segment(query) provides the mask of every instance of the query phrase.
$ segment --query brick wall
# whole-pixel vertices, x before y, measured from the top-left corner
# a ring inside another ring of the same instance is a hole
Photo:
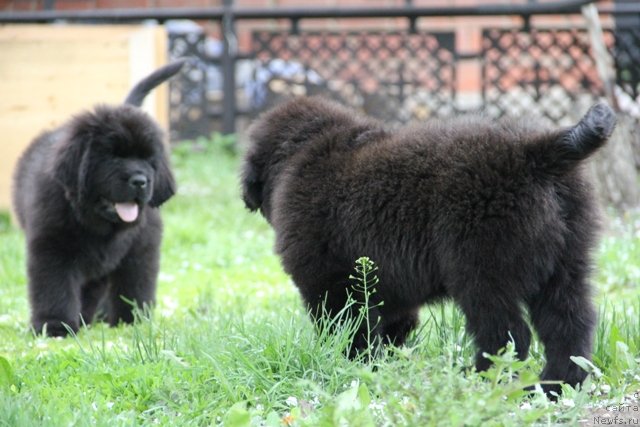
[[[222,0],[53,0],[55,10],[91,9],[98,8],[131,8],[174,7],[197,7],[218,6],[222,4]],[[497,4],[520,4],[525,3],[529,0],[411,0],[414,6],[456,6],[475,5],[484,3]],[[316,6],[366,6],[370,7],[383,6],[400,6],[406,4],[406,0],[318,0],[312,3]],[[311,5],[308,0],[235,0],[235,5],[249,7],[298,6],[302,7]],[[0,0],[0,10],[40,10],[44,8],[46,0]]]

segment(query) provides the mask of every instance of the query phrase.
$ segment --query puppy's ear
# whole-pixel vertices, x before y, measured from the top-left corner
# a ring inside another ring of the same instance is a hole
[[[262,206],[263,200],[263,191],[264,183],[259,178],[259,169],[253,161],[249,160],[244,164],[241,181],[243,195],[243,199],[247,208],[252,211],[256,211]]]
[[[154,188],[152,196],[148,204],[153,207],[158,207],[175,194],[176,188],[175,180],[170,168],[168,155],[163,145],[162,150],[162,154],[158,156],[156,167]]]
[[[55,155],[53,165],[53,170],[54,178],[63,186],[67,198],[78,202],[82,201],[87,191],[87,177],[89,169],[90,159],[91,136],[87,135],[83,132],[75,132],[73,128],[62,132],[57,136],[63,139]]]

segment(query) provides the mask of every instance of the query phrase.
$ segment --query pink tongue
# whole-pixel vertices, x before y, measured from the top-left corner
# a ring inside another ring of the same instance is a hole
[[[122,221],[127,222],[132,222],[136,220],[138,216],[138,205],[135,203],[115,203],[115,208],[118,215]]]

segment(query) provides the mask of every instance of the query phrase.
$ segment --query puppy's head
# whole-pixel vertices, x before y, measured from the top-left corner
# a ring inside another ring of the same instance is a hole
[[[252,211],[260,210],[268,221],[270,218],[270,198],[277,180],[289,159],[308,143],[320,138],[330,129],[341,129],[351,131],[360,120],[349,110],[334,102],[318,97],[301,97],[286,102],[266,112],[258,118],[249,131],[250,142],[245,155],[241,175],[241,183],[244,201],[247,208]]]
[[[56,180],[63,186],[67,198],[73,207],[78,218],[85,223],[110,223],[118,225],[137,224],[146,206],[158,207],[175,193],[175,184],[162,140],[162,132],[152,119],[139,109],[128,106],[111,107],[99,106],[93,111],[75,117],[65,128],[55,154],[53,169]]]

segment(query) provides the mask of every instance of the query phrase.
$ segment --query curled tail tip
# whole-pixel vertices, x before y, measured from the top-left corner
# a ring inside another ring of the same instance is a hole
[[[617,119],[615,112],[613,110],[607,103],[599,102],[590,108],[581,120],[578,126],[582,125],[595,137],[604,140],[610,137],[614,130],[616,125]]]
[[[154,88],[175,75],[188,63],[193,61],[193,58],[187,57],[182,57],[156,70],[137,83],[130,92],[125,99],[124,104],[140,107],[148,93],[154,89]]]
[[[195,59],[191,57],[182,57],[177,59],[166,65],[169,76],[170,77],[177,73],[178,72],[188,63],[193,63]]]
[[[546,173],[563,174],[571,170],[594,153],[604,145],[612,134],[615,128],[617,119],[616,115],[612,108],[604,102],[600,102],[591,107],[576,125],[544,136],[532,145],[529,152],[537,169]]]
[[[579,158],[586,158],[604,144],[612,134],[615,128],[617,119],[616,115],[612,108],[603,101],[591,107],[578,123],[569,130],[567,143],[572,146],[575,153]]]

